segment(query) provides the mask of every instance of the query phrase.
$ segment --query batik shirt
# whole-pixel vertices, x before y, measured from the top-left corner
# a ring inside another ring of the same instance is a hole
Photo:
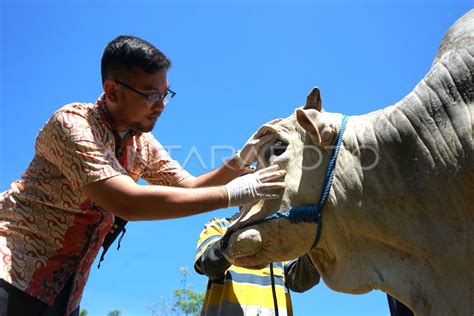
[[[114,215],[93,203],[81,192],[80,188],[92,183],[119,175],[128,175],[136,181],[141,177],[152,184],[172,186],[189,175],[177,162],[172,159],[151,133],[129,133],[122,139],[110,124],[105,105],[105,99],[103,94],[95,104],[77,103],[69,104],[56,111],[40,132],[36,140],[34,158],[17,184],[21,191],[13,193],[9,192],[0,193],[0,277],[13,285],[47,304],[51,304],[69,279],[74,277],[68,307],[68,314],[77,308],[92,264],[114,220]]]

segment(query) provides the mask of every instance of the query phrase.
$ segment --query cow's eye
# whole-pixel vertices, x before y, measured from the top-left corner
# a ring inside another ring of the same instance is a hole
[[[271,155],[279,156],[281,155],[286,151],[288,144],[287,144],[280,140],[277,140],[271,147]]]

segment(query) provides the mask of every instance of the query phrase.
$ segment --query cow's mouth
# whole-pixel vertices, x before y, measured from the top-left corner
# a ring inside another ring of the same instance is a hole
[[[252,215],[248,212],[242,213],[233,225],[228,228],[221,240],[221,248],[225,256],[229,261],[241,266],[252,267],[256,268],[261,266],[261,264],[256,262],[260,261],[257,258],[262,250],[264,245],[261,233],[254,225],[261,225],[266,223],[265,217],[259,216],[257,215],[264,209],[262,204],[259,208],[258,206],[253,210],[258,210]],[[274,211],[278,210],[277,206]]]
[[[222,250],[228,261],[236,265],[251,268],[258,268],[262,265],[256,262],[260,252],[261,252],[263,246],[262,237],[260,233],[257,229],[249,228],[250,229],[240,230],[235,234],[231,232],[226,237],[226,241],[222,240]]]

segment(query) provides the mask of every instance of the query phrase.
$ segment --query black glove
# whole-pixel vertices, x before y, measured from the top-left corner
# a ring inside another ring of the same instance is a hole
[[[231,265],[231,264],[224,256],[220,245],[222,240],[217,240],[208,247],[201,256],[196,262],[197,270],[195,270],[199,273],[208,276],[212,280],[221,279],[224,275],[227,270]]]

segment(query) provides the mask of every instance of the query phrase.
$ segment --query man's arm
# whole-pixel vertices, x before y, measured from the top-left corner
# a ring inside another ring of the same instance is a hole
[[[307,254],[297,259],[291,261],[285,265],[285,272],[286,286],[291,290],[295,292],[304,292],[310,289],[314,286],[318,284],[320,280],[320,275],[311,260]]]
[[[177,218],[197,214],[231,206],[236,206],[254,202],[261,199],[274,199],[279,197],[282,189],[286,186],[284,182],[271,182],[285,175],[285,171],[280,170],[278,166],[270,166],[254,173],[239,177],[224,186],[220,186],[200,188],[183,188],[155,185],[140,185],[135,183],[131,177],[120,175],[84,185],[81,189],[84,194],[94,202],[108,211],[128,221]]]
[[[121,175],[89,184],[81,188],[84,194],[100,206],[112,213],[128,221],[141,220],[149,220],[178,218],[206,212],[221,208],[228,208],[228,194],[224,186],[191,189],[156,185],[141,185],[137,184],[128,176]]]
[[[224,256],[220,246],[222,237],[225,232],[229,222],[227,219],[222,218],[220,219],[214,219],[207,223],[204,228],[199,237],[196,254],[194,268],[197,273],[206,275],[212,280],[220,279],[231,265],[231,264]]]
[[[222,185],[226,184],[232,180],[246,173],[252,172],[254,171],[241,165],[237,158],[233,157],[227,161],[219,167],[209,172],[196,177],[190,176],[177,183],[178,187],[193,188],[204,187]]]
[[[250,137],[239,152],[233,157],[217,168],[208,173],[195,177],[189,177],[179,182],[177,185],[181,187],[193,188],[209,186],[222,185],[226,184],[230,181],[246,173],[252,172],[254,171],[248,167],[257,160],[258,151],[263,145],[272,139],[272,135],[262,135],[262,131],[260,129]]]
[[[209,245],[206,249],[197,259],[195,263],[195,269],[198,273],[203,274],[207,276],[212,280],[218,279],[222,277],[227,269],[232,265],[224,256],[221,249],[220,244],[220,239],[216,241]]]

